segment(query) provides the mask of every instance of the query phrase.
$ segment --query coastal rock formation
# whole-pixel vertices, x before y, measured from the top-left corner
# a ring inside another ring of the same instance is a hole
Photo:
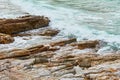
[[[91,79],[92,80],[119,80],[120,78],[120,71],[119,67],[120,65],[120,60],[116,60],[114,61],[106,62],[102,64],[92,67],[91,66],[88,70],[84,70],[84,74],[87,79],[87,80]]]
[[[72,38],[70,39],[63,40],[55,42],[54,42],[49,45],[54,46],[64,46],[64,45],[72,43],[72,42],[76,42],[77,41],[76,38]]]
[[[1,19],[0,22],[0,43],[8,45],[5,47],[0,49],[0,80],[68,80],[116,80],[120,80],[120,67],[119,69],[120,63],[120,53],[113,53],[105,55],[97,54],[97,50],[101,44],[99,40],[93,40],[77,41],[76,38],[66,38],[58,36],[57,35],[59,32],[59,30],[50,28],[51,27],[44,27],[48,25],[49,21],[49,19],[44,17],[36,16],[25,16],[15,19]],[[15,42],[14,39],[19,37],[23,42],[22,43],[26,45],[22,45],[16,44],[17,39]],[[8,48],[9,44],[5,44],[7,43],[11,43],[12,41],[15,45],[15,46],[11,45],[9,49]],[[10,34],[15,37],[14,38],[9,35],[6,35]],[[38,42],[34,44],[29,44],[34,42]],[[23,46],[21,47],[16,47],[16,46]],[[3,34],[3,33],[7,33],[7,34]],[[40,28],[43,27],[45,28]],[[33,29],[35,30],[30,30]],[[3,49],[6,48],[8,49]]]
[[[26,16],[21,17],[14,19],[0,19],[0,33],[11,34],[13,34],[25,31],[39,28],[43,27],[48,26],[50,21],[47,17],[39,16],[28,15]]]
[[[76,43],[70,44],[73,46],[77,46],[79,50],[80,49],[91,48],[95,48],[98,44],[99,46],[99,41],[96,40],[92,41],[88,40],[90,41],[81,41]]]
[[[11,35],[14,36],[22,36],[20,37],[25,36],[38,36],[36,35],[45,36],[53,36],[57,35],[60,31],[58,29],[54,29],[50,27],[43,27],[45,28],[41,28],[27,31],[16,34]]]
[[[52,44],[52,46],[47,46],[41,45],[32,46],[24,49],[15,49],[7,51],[0,52],[0,59],[12,58],[17,57],[27,56],[38,53],[45,51],[54,51],[58,50],[58,48],[52,47],[53,45],[56,46],[54,45],[60,46],[62,45],[58,43],[60,43],[64,44],[64,45],[68,43],[71,43],[77,40],[75,39],[69,39],[65,40],[67,39],[60,41],[59,42],[51,43],[50,45]]]
[[[0,52],[0,59],[11,58],[17,57],[26,56],[32,54],[38,53],[44,51],[46,51],[50,48],[42,45],[39,45],[37,46],[24,49],[15,49],[5,52]],[[10,55],[9,56],[9,54],[10,54]]]
[[[59,32],[59,30],[57,29],[53,29],[49,27],[50,28],[43,29],[43,32],[42,30],[40,34],[39,32],[40,35],[45,36],[54,36],[58,34]]]
[[[5,44],[12,43],[14,40],[14,38],[9,35],[0,33],[0,44]]]
[[[108,80],[112,79],[119,80],[120,77],[119,72],[120,71],[119,68],[120,64],[119,62],[120,58],[120,54],[119,53],[115,54],[113,53],[106,55],[100,55],[95,53],[97,52],[90,52],[77,54],[74,52],[78,51],[77,52],[81,50],[76,47],[72,45],[78,42],[76,40],[75,38],[71,39],[63,39],[48,43],[47,41],[46,44],[40,44],[35,46],[31,46],[27,48],[23,49],[17,49],[6,51],[4,51],[0,52],[0,79],[2,80],[6,79],[11,80],[15,79],[20,80],[27,80],[25,79],[32,80],[49,80],[47,79],[56,80],[62,80],[66,79],[73,80]],[[89,41],[88,40],[86,44],[85,43],[86,41],[83,43],[86,45]],[[83,42],[82,42],[78,44],[82,44]],[[62,54],[64,55],[59,55]]]

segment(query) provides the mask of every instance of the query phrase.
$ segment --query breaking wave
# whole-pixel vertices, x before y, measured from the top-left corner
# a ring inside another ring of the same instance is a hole
[[[119,15],[120,9],[120,1],[118,0],[11,0],[11,2],[15,5],[16,5],[20,6],[23,11],[36,15],[43,15],[49,17],[51,21],[50,26],[56,28],[61,29],[61,34],[58,34],[66,37],[77,37],[78,40],[82,40],[86,39],[91,40],[101,40],[107,42],[107,44],[100,50],[105,50],[109,51],[116,50],[116,51],[120,50],[120,13]]]

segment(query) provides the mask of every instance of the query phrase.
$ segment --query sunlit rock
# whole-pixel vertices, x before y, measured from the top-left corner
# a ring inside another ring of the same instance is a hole
[[[47,17],[39,16],[27,15],[29,16],[24,16],[14,19],[0,19],[0,33],[13,34],[25,31],[39,28],[43,27],[48,26],[50,21]]]
[[[14,38],[9,35],[0,33],[0,44],[5,44],[12,43],[14,40]]]

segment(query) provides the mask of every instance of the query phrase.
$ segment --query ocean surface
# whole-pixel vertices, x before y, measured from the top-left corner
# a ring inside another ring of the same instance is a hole
[[[66,37],[75,37],[79,40],[101,40],[108,43],[100,50],[103,51],[119,51],[120,49],[120,0],[1,0],[0,1],[6,2],[6,4],[10,5],[6,11],[2,11],[5,13],[1,14],[0,12],[0,16],[5,17],[13,17],[27,13],[29,13],[35,15],[43,15],[49,17],[51,21],[50,26],[61,30],[61,34],[58,34]],[[4,16],[1,15],[5,14],[4,15]]]

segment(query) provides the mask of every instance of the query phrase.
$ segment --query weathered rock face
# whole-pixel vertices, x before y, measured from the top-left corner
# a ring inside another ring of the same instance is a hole
[[[120,69],[119,70],[120,62],[120,54],[118,54],[100,55],[95,53],[97,52],[80,54],[75,54],[76,51],[82,51],[78,48],[78,44],[75,38],[71,39],[64,39],[63,37],[63,39],[48,43],[47,41],[46,44],[40,44],[35,46],[31,46],[27,48],[23,49],[15,49],[13,50],[0,52],[0,79],[2,80],[6,79],[11,80],[27,80],[25,79],[32,80],[50,80],[48,79],[55,80],[63,80],[67,79],[72,80],[110,80],[110,79],[114,80],[119,80],[120,78],[120,73],[119,75]],[[87,44],[91,44],[91,41],[86,41],[84,42],[79,42],[79,44],[81,44],[85,46],[84,48],[92,48],[93,50],[93,47],[86,47]],[[99,42],[94,41],[97,43]],[[94,48],[96,46],[95,44]]]
[[[120,80],[120,69],[119,68],[120,64],[120,60],[115,60],[117,61],[106,62],[102,64],[92,67],[91,66],[88,70],[84,70],[85,76],[89,78],[88,80],[90,79],[93,80]]]
[[[49,23],[49,19],[43,17],[37,16],[25,16],[15,19],[1,19],[0,22],[0,32],[0,44],[2,43],[3,44],[10,43],[14,41],[14,38],[9,35],[5,34],[2,33],[6,33],[11,34],[16,38],[19,38],[15,36],[17,36],[22,37],[20,38],[26,41],[24,42],[29,42],[22,47],[16,47],[17,45],[13,46],[15,47],[10,46],[10,48],[7,47],[7,49],[1,48],[0,53],[0,80],[67,80],[65,79],[72,80],[120,80],[120,67],[119,69],[120,63],[120,53],[114,53],[106,55],[102,55],[98,54],[96,49],[98,49],[100,45],[100,42],[96,40],[92,41],[86,40],[88,41],[81,41],[77,42],[76,38],[67,38],[59,37],[59,36],[55,38],[55,36],[59,31],[60,30],[56,30],[49,27],[45,27],[43,26],[47,26]],[[29,44],[34,42],[35,41],[39,43],[33,44]],[[39,39],[35,40],[35,37]],[[87,50],[89,51],[87,52],[83,52]],[[31,29],[35,29],[36,30],[31,30]],[[30,42],[28,41],[32,39]],[[39,28],[40,29],[37,29],[35,28]],[[42,27],[44,27],[44,28],[40,28]],[[44,37],[44,39],[41,38]],[[26,45],[28,46],[24,47]],[[24,32],[21,31],[26,31]]]
[[[53,36],[57,35],[60,31],[61,30],[50,28],[52,27],[43,27],[45,28],[41,28],[27,31],[20,33],[12,35],[15,36],[40,36],[38,35],[43,36]]]
[[[14,38],[9,35],[0,33],[0,44],[5,44],[12,43],[14,40]]]
[[[35,16],[30,15],[26,16],[20,17],[16,19],[0,19],[0,33],[12,34],[21,32],[25,31],[39,28],[44,27],[49,25],[50,20],[46,17],[40,16]]]
[[[63,40],[51,43],[50,45],[53,46],[63,46],[67,44],[69,44],[73,42],[76,42],[77,41],[76,38],[70,38],[72,39]]]
[[[50,29],[46,29],[48,30],[42,31],[44,32],[39,35],[46,36],[54,36],[58,34],[59,32],[59,30],[55,30],[54,28],[54,30]]]
[[[14,35],[12,34],[16,35],[16,33],[17,33],[30,30],[44,27],[49,25],[50,20],[46,17],[40,16],[27,15],[27,16],[20,17],[15,19],[0,19],[0,44],[4,44],[11,43],[14,41],[14,37],[13,39],[10,35],[6,35],[9,34],[10,34]],[[44,33],[42,33],[43,31],[41,33],[41,35],[51,35],[51,36],[55,35],[60,31],[54,30],[55,31],[51,30],[46,30],[48,31],[44,31]],[[5,34],[1,34],[4,33],[5,33]]]
[[[95,48],[98,44],[99,46],[99,41],[96,40],[92,41],[88,40],[90,41],[83,41],[71,44],[73,46],[78,46],[78,50],[79,49],[91,48]]]
[[[28,55],[38,53],[43,51],[47,51],[49,48],[49,47],[41,45],[39,45],[37,46],[24,49],[16,49],[5,52],[0,52],[0,59],[9,58],[19,57]],[[9,54],[10,54],[10,55],[9,56]]]
[[[51,47],[54,46],[61,46],[61,42],[62,44],[63,45],[68,44],[76,41],[76,40],[74,37],[73,39],[69,39],[65,40],[67,39],[64,40],[49,44],[51,45],[52,44],[52,46],[48,46],[40,45],[32,46],[28,48],[22,49],[15,49],[8,51],[0,52],[0,59],[11,58],[19,57],[23,56],[27,56],[33,54],[34,54],[45,51],[55,51],[59,49],[60,48]]]

